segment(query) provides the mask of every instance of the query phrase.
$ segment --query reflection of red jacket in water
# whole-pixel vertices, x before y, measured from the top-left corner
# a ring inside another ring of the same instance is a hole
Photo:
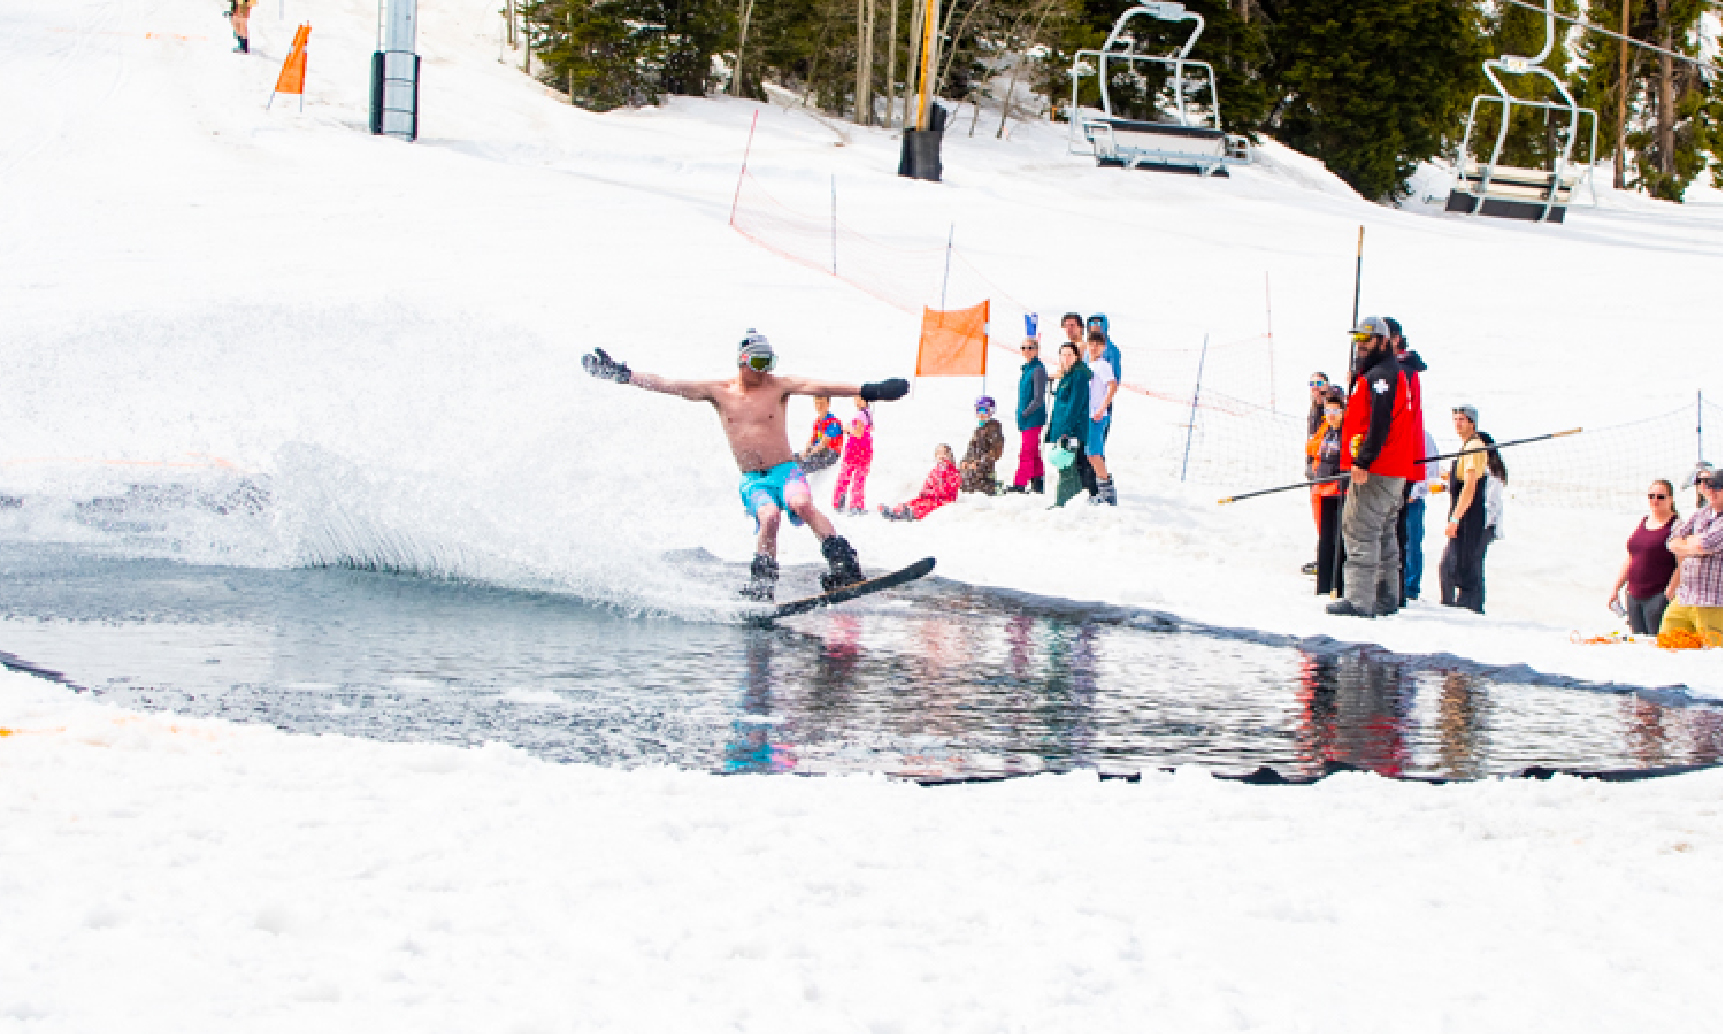
[[[935,509],[957,499],[962,478],[959,469],[954,463],[941,461],[928,476],[919,495],[905,504],[914,519],[919,520]]]

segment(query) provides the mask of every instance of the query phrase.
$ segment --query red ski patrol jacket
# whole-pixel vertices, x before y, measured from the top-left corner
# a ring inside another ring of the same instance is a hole
[[[1342,426],[1341,470],[1349,470],[1356,465],[1373,475],[1407,478],[1417,477],[1422,440],[1407,381],[1392,353],[1384,352],[1355,380]]]

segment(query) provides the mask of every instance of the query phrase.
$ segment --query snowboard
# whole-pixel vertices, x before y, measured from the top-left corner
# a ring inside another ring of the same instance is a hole
[[[899,570],[808,598],[780,603],[770,614],[770,618],[780,618],[804,613],[818,608],[849,601],[869,594],[903,585],[925,576],[935,568],[935,558],[928,557]]]

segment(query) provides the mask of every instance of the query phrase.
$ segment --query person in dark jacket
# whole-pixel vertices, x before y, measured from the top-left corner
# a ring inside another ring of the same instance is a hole
[[[1409,550],[1415,542],[1421,551],[1424,535],[1425,493],[1422,487],[1428,474],[1424,464],[1416,464],[1414,475],[1407,480],[1403,503],[1397,523],[1397,535],[1402,575],[1400,606],[1404,607],[1408,598],[1416,598],[1420,593],[1422,570],[1422,557],[1409,555]],[[1410,349],[1400,324],[1393,317],[1385,317],[1399,367],[1406,380],[1419,443],[1426,442],[1426,432],[1422,403],[1421,374],[1428,368],[1417,352]]]
[[[992,495],[997,494],[998,486],[995,465],[1004,452],[1005,437],[1000,423],[994,416],[996,401],[990,396],[981,396],[975,402],[976,429],[972,434],[962,465],[962,491]]]
[[[1311,494],[1319,536],[1317,559],[1306,572],[1317,575],[1317,594],[1326,595],[1335,590],[1343,591],[1342,557],[1337,554],[1340,548],[1340,515],[1344,502],[1343,481],[1328,481],[1311,486]],[[1342,441],[1341,436],[1345,404],[1344,394],[1337,386],[1328,389],[1323,426],[1311,436],[1306,445],[1306,479],[1314,482],[1340,474]]]
[[[1445,534],[1448,539],[1439,568],[1442,604],[1484,613],[1484,563],[1489,540],[1487,529],[1487,496],[1490,477],[1489,454],[1477,428],[1478,412],[1475,406],[1463,405],[1453,409],[1454,428],[1462,443],[1460,453],[1451,466],[1448,477],[1450,508]]]
[[[1063,506],[1082,489],[1093,484],[1091,472],[1086,478],[1083,474],[1089,469],[1083,453],[1089,422],[1089,391],[1090,375],[1087,365],[1082,362],[1076,342],[1061,342],[1059,357],[1061,373],[1058,380],[1051,417],[1047,425],[1044,440],[1059,446],[1074,454],[1074,462],[1060,471],[1055,506]]]
[[[1046,391],[1048,379],[1046,370],[1039,357],[1039,339],[1030,336],[1019,348],[1026,361],[1021,368],[1015,421],[1021,437],[1019,463],[1010,491],[1044,493],[1044,468],[1040,450],[1041,432],[1047,421]]]
[[[1328,613],[1342,616],[1377,617],[1398,611],[1402,589],[1396,528],[1406,480],[1413,474],[1421,443],[1413,423],[1409,393],[1392,348],[1389,327],[1381,317],[1366,317],[1354,331],[1357,377],[1343,417],[1341,466],[1351,474],[1340,521],[1345,550],[1345,597],[1329,605]]]

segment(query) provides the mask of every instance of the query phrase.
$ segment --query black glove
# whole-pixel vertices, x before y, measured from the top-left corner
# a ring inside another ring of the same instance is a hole
[[[910,386],[907,380],[900,378],[895,378],[880,382],[864,383],[859,393],[861,398],[870,402],[879,401],[895,401],[907,394]]]
[[[1074,453],[1081,451],[1084,443],[1074,436],[1064,436],[1059,439],[1057,444],[1068,451]]]
[[[612,358],[602,349],[595,348],[593,353],[582,357],[582,367],[590,375],[597,378],[611,380],[621,384],[628,384],[631,380],[631,372],[626,364]]]

